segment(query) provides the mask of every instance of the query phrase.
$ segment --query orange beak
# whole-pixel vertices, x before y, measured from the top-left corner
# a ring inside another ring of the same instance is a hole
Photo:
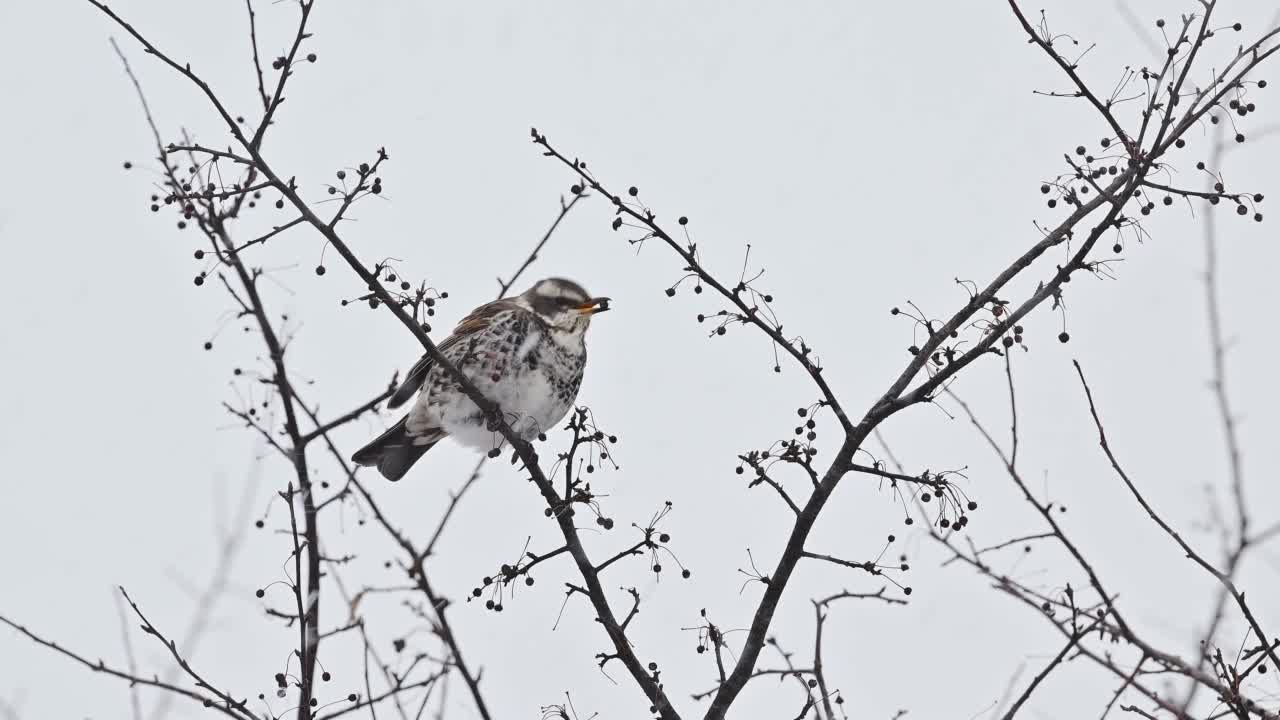
[[[585,315],[591,315],[597,313],[606,311],[610,309],[610,298],[606,297],[597,297],[589,300],[579,305],[574,309],[580,314]]]

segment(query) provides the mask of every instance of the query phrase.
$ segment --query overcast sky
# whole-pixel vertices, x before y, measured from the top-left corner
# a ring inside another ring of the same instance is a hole
[[[1038,185],[1063,170],[1062,153],[1107,134],[1082,102],[1032,95],[1067,87],[1001,3],[446,3],[319,3],[309,44],[319,62],[299,68],[267,146],[269,160],[317,200],[334,172],[389,150],[382,197],[359,204],[344,236],[365,259],[398,258],[403,275],[444,289],[435,336],[496,291],[550,222],[571,179],[528,141],[533,125],[618,191],[634,184],[662,219],[686,215],[709,268],[735,280],[747,245],[789,333],[801,333],[822,357],[828,380],[854,413],[869,407],[906,362],[912,327],[888,309],[911,300],[937,318],[967,300],[955,278],[986,282],[1062,215],[1045,207]],[[9,2],[0,13],[0,126],[6,170],[0,174],[0,310],[4,372],[0,374],[0,612],[92,657],[125,662],[112,587],[123,583],[157,625],[180,637],[217,556],[217,532],[249,482],[256,519],[291,474],[220,406],[261,388],[234,382],[233,368],[261,368],[263,352],[214,283],[195,288],[197,235],[146,209],[159,173],[139,104],[107,40],[119,39],[145,87],[167,141],[185,126],[201,141],[224,146],[220,124],[196,93],[85,3]],[[605,587],[638,586],[645,604],[634,625],[640,657],[657,661],[686,718],[706,707],[687,698],[713,684],[714,665],[694,651],[700,608],[726,628],[747,627],[761,586],[743,584],[749,549],[762,570],[774,566],[790,514],[765,488],[748,491],[733,470],[737,454],[787,436],[816,393],[794,367],[776,376],[768,342],[746,330],[709,340],[694,315],[720,309],[709,295],[663,295],[682,268],[662,246],[630,247],[596,198],[571,214],[527,278],[562,274],[615,301],[593,327],[582,399],[617,436],[620,470],[593,478],[620,529],[586,539],[596,558],[616,552],[666,499],[675,504],[664,525],[693,579],[653,578],[639,561],[606,578]],[[1112,281],[1078,277],[1066,292],[1069,345],[1056,342],[1063,318],[1043,309],[1026,322],[1029,353],[1016,353],[1025,475],[1068,509],[1062,521],[1143,632],[1189,656],[1214,589],[1143,516],[1104,464],[1070,361],[1083,363],[1119,453],[1150,500],[1199,547],[1216,557],[1215,536],[1204,529],[1227,466],[1210,391],[1203,289],[1202,213],[1178,204],[1147,221],[1150,240],[1127,244]],[[877,556],[888,533],[911,559],[909,606],[840,605],[827,626],[828,677],[854,718],[966,718],[986,716],[1020,671],[1019,688],[1060,648],[1051,626],[961,568],[904,526],[901,506],[872,479],[849,475],[824,514],[810,548],[859,559]],[[647,704],[618,665],[602,675],[592,657],[607,645],[587,606],[575,599],[553,633],[571,565],[550,562],[499,616],[461,601],[481,577],[529,549],[559,546],[536,492],[504,463],[493,463],[460,510],[430,571],[441,592],[454,599],[454,626],[499,718],[533,717],[568,691],[583,718],[644,719]],[[327,414],[361,403],[417,358],[415,343],[388,313],[337,304],[364,289],[336,260],[317,278],[323,240],[297,229],[266,246],[255,261],[273,270],[267,301],[295,329],[291,361]],[[1220,213],[1224,315],[1250,502],[1261,526],[1277,520],[1280,398],[1274,379],[1279,211],[1262,224]],[[280,579],[288,543],[278,502],[261,532],[251,527],[209,631],[188,655],[208,676],[242,696],[270,692],[297,634],[264,616],[252,590]],[[883,432],[910,471],[966,468],[965,490],[982,504],[969,530],[979,546],[1043,529],[970,426],[934,407],[917,407],[888,422]],[[236,111],[254,117],[255,93],[242,5],[181,0],[116,0],[111,7],[210,81]],[[0,629],[0,699],[24,718],[129,717],[128,689]],[[1199,5],[1129,2],[1136,29],[1113,2],[1044,2],[1053,29],[1097,45],[1082,65],[1089,79],[1109,89],[1125,66],[1154,62],[1155,18]],[[467,451],[443,443],[396,485],[368,479],[395,522],[422,541],[475,460]],[[881,587],[873,578],[802,565],[771,634],[804,657],[812,650],[812,596]],[[1079,661],[1057,672],[1032,698],[1028,718],[1075,718],[1099,714],[1116,682]],[[327,551],[358,556],[343,572],[348,583],[400,584],[387,537],[349,512],[326,525]],[[1280,136],[1233,149],[1225,170],[1231,187],[1280,197]],[[1003,438],[1009,421],[1001,365],[979,362],[954,386]],[[1259,550],[1243,576],[1265,627],[1280,624],[1280,544]],[[1046,591],[1082,580],[1056,551],[1001,557],[996,567]],[[797,688],[759,680],[742,697],[734,718],[775,718],[799,710]],[[359,651],[351,642],[329,644],[320,659],[335,676],[322,701],[360,690]],[[361,607],[382,652],[414,624],[390,595]],[[260,41],[270,58],[291,38],[294,4],[259,2]],[[1275,7],[1265,0],[1223,1],[1221,18],[1256,32]],[[1199,188],[1209,136],[1198,133],[1177,157],[1178,180]],[[1241,128],[1248,135],[1280,120],[1267,89]],[[134,632],[141,668],[167,672],[166,654]],[[384,426],[372,417],[338,434],[351,450]],[[241,226],[244,238],[280,217],[264,206]],[[477,716],[456,684],[449,718]],[[323,607],[326,627],[345,615],[332,593]],[[837,447],[832,422],[818,427],[828,455]],[[1018,287],[1023,294],[1052,269],[1052,258]],[[200,709],[177,703],[171,717],[194,717]],[[1272,673],[1257,694],[1279,692]],[[1231,622],[1224,644],[1244,638]]]

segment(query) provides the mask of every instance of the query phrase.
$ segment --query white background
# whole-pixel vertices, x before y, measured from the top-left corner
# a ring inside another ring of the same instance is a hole
[[[402,273],[451,292],[437,314],[436,338],[510,274],[551,220],[571,178],[528,141],[533,124],[618,192],[633,184],[663,220],[686,214],[710,269],[734,280],[747,244],[789,333],[804,333],[851,413],[868,408],[907,361],[912,328],[888,309],[911,300],[938,318],[967,299],[954,278],[986,282],[1062,214],[1046,208],[1037,187],[1063,170],[1062,154],[1107,134],[1082,101],[1033,96],[1068,85],[1025,37],[1005,3],[363,3],[321,3],[314,15],[316,64],[301,66],[268,141],[267,158],[317,200],[335,172],[388,149],[383,198],[360,203],[342,232],[365,259],[400,258]],[[195,288],[197,235],[146,209],[158,172],[140,106],[106,39],[115,35],[131,58],[169,141],[184,127],[210,145],[227,143],[203,99],[86,3],[8,3],[0,13],[3,164],[0,180],[0,457],[0,612],[94,658],[125,662],[112,588],[123,583],[159,627],[180,638],[217,557],[217,517],[230,518],[244,483],[253,482],[255,518],[291,475],[220,407],[238,400],[231,369],[262,367],[262,350],[214,282]],[[676,504],[664,525],[693,579],[653,578],[638,560],[606,578],[606,587],[638,586],[645,602],[634,626],[639,656],[661,663],[668,691],[688,718],[705,706],[686,699],[714,681],[710,656],[694,654],[701,607],[725,628],[746,628],[761,587],[742,588],[749,547],[762,569],[773,567],[789,514],[767,488],[748,491],[733,470],[737,453],[786,437],[816,393],[794,367],[777,376],[767,341],[741,329],[710,341],[693,316],[720,308],[708,295],[663,295],[681,266],[662,246],[637,251],[609,229],[610,209],[596,198],[573,211],[527,278],[563,274],[616,301],[590,332],[591,361],[581,398],[619,442],[620,471],[596,477],[620,529],[587,541],[596,558],[621,549],[665,499]],[[1083,362],[1122,460],[1151,501],[1202,550],[1218,556],[1207,522],[1227,474],[1212,402],[1203,292],[1201,217],[1181,203],[1146,220],[1147,243],[1128,242],[1112,282],[1077,276],[1066,292],[1071,343],[1056,342],[1062,318],[1041,309],[1026,324],[1030,354],[1016,353],[1025,476],[1068,509],[1062,521],[1143,633],[1189,658],[1214,588],[1146,519],[1104,464],[1070,360]],[[1060,648],[1047,622],[987,586],[902,525],[902,507],[872,478],[848,476],[824,514],[810,548],[858,559],[877,556],[888,532],[912,559],[910,606],[843,604],[827,626],[828,677],[854,718],[968,718],[988,715],[1018,672],[1018,689]],[[529,535],[540,552],[558,546],[537,494],[504,463],[494,463],[458,513],[431,568],[472,666],[479,666],[495,718],[531,717],[569,691],[582,717],[645,718],[647,703],[616,663],[605,677],[592,659],[607,643],[579,598],[552,632],[571,565],[553,562],[498,615],[461,601],[480,577],[515,559]],[[255,261],[274,270],[267,301],[292,319],[291,362],[327,415],[360,403],[418,357],[413,342],[388,313],[337,305],[364,290],[331,254],[327,276],[315,276],[323,241],[297,229],[267,245]],[[1260,526],[1275,521],[1280,396],[1274,383],[1276,224],[1239,218],[1220,212],[1224,306],[1250,502]],[[286,516],[277,502],[261,532],[248,525],[228,589],[190,660],[238,696],[271,691],[297,634],[264,616],[252,591],[282,577]],[[967,468],[965,489],[982,504],[969,529],[979,546],[1043,528],[967,423],[918,406],[883,429],[909,470]],[[120,0],[111,6],[210,81],[236,112],[257,117],[244,7],[234,2]],[[129,717],[128,691],[121,681],[93,675],[6,629],[0,632],[0,698],[16,718]],[[1110,2],[1046,3],[1052,28],[1098,45],[1081,66],[1090,81],[1109,89],[1125,66],[1159,62],[1154,18],[1199,5],[1132,2],[1137,29]],[[395,521],[422,542],[475,459],[446,443],[398,485],[369,480]],[[773,634],[808,664],[814,595],[881,587],[873,578],[805,563],[787,593]],[[350,512],[325,526],[331,553],[358,555],[342,572],[348,583],[401,584],[393,544]],[[1027,718],[1096,716],[1118,682],[1080,660],[1058,671],[1032,698]],[[1280,196],[1280,144],[1273,138],[1232,151],[1226,169],[1229,187]],[[1002,367],[995,360],[975,364],[955,386],[1003,440],[1008,429]],[[1003,555],[996,568],[1046,590],[1084,582],[1055,549]],[[793,717],[802,701],[797,688],[767,680],[751,683],[733,717]],[[1244,584],[1265,627],[1278,628],[1276,545],[1247,564]],[[361,689],[359,648],[352,638],[326,645],[321,660],[334,675],[323,702]],[[391,595],[361,605],[383,656],[414,623]],[[295,7],[259,2],[260,39],[267,62],[291,39]],[[1223,2],[1222,24],[1242,20],[1246,33],[1222,32],[1216,59],[1269,19],[1270,2]],[[1178,180],[1199,189],[1209,136],[1198,132],[1175,160]],[[1248,134],[1280,121],[1268,88],[1241,129]],[[166,653],[133,633],[143,671],[167,672]],[[339,434],[349,451],[380,429],[384,419],[365,419]],[[283,217],[265,203],[240,228],[243,240]],[[476,717],[460,683],[452,685],[449,718]],[[1053,268],[1051,258],[1013,290],[1017,299]],[[331,593],[323,611],[326,628],[346,615]],[[1222,637],[1229,652],[1244,636],[1235,621]],[[836,448],[832,422],[819,426],[828,456]],[[1274,673],[1254,692],[1275,694]],[[179,701],[174,718],[201,712]]]

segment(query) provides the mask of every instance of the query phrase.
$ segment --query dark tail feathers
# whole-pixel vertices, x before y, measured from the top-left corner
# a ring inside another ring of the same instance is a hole
[[[402,478],[416,461],[440,440],[445,436],[442,432],[431,435],[411,437],[406,434],[406,417],[352,455],[352,461],[362,466],[375,466],[382,475],[389,480],[396,481]]]

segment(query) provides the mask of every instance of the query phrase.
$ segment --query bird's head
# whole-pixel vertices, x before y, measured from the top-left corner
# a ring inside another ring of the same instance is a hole
[[[610,300],[606,297],[593,297],[577,283],[563,278],[549,278],[540,281],[519,296],[519,300],[548,323],[553,329],[580,339],[585,333],[594,314],[608,310]]]

